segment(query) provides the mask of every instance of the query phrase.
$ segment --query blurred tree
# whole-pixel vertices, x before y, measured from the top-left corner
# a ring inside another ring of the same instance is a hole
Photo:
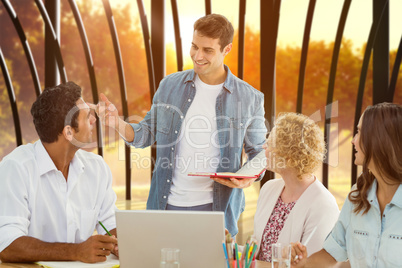
[[[124,5],[111,2],[122,54],[130,115],[144,116],[150,105],[150,95],[144,44],[138,12],[133,14],[130,4]],[[98,91],[106,94],[121,112],[121,98],[115,58],[111,37],[101,1],[77,1],[88,38],[94,62]],[[31,77],[21,44],[7,13],[1,3],[0,14],[1,33],[0,43],[12,78],[20,112],[24,143],[31,142],[37,138],[29,111],[32,103],[36,98]],[[352,41],[343,39],[337,70],[335,86],[334,101],[338,101],[338,117],[332,120],[338,122],[340,129],[353,129],[354,111],[364,49],[354,50]],[[310,115],[320,109],[322,117],[325,108],[333,43],[328,44],[322,41],[310,41],[303,96],[303,114]],[[61,10],[61,48],[69,81],[74,81],[84,89],[84,98],[88,101],[92,101],[91,87],[80,37],[68,1],[63,0]],[[296,101],[301,48],[288,47],[277,47],[276,82],[277,112],[296,111]],[[21,22],[31,47],[42,85],[44,74],[44,50],[43,23],[37,8],[33,1],[13,0],[11,2]],[[245,35],[245,49],[244,80],[256,88],[260,90],[260,34],[247,27]],[[14,129],[8,97],[2,76],[0,82],[0,159],[15,147]],[[167,74],[177,71],[174,45],[166,44],[166,65]],[[237,67],[238,36],[236,31],[232,52],[226,57],[225,62],[236,75]],[[367,76],[363,106],[371,104],[372,75],[371,66]],[[402,103],[402,71],[401,69],[393,102]],[[397,52],[393,50],[390,54],[390,62],[392,66]],[[189,53],[185,50],[184,55]]]

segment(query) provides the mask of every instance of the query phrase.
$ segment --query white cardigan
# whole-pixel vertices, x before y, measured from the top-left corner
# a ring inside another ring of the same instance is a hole
[[[279,235],[277,243],[287,244],[300,241],[302,244],[308,237],[316,225],[318,227],[307,245],[308,256],[322,249],[324,240],[332,229],[338,218],[339,210],[334,196],[316,179],[302,194],[289,214],[285,222],[284,226]],[[260,246],[263,232],[270,217],[277,200],[282,192],[285,185],[283,179],[275,179],[269,181],[261,188],[254,220],[254,235]]]

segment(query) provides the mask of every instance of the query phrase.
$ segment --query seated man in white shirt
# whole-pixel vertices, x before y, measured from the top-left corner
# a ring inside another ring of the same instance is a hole
[[[35,127],[40,139],[35,143],[20,146],[4,158],[0,163],[0,261],[5,262],[28,262],[54,260],[76,260],[89,263],[105,261],[110,252],[118,256],[116,235],[115,208],[116,195],[112,188],[112,176],[109,168],[102,157],[79,149],[91,142],[95,118],[81,96],[81,88],[72,81],[52,88],[45,89],[32,106],[31,111]],[[105,235],[106,231],[99,225],[100,220],[113,236]],[[93,235],[95,227],[99,235]]]

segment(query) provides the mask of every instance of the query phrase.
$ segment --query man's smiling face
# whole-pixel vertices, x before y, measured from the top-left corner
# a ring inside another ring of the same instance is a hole
[[[223,65],[224,58],[227,54],[226,49],[221,50],[221,47],[219,43],[219,39],[215,39],[207,37],[202,35],[197,31],[194,31],[192,45],[190,52],[191,57],[194,65],[194,70],[204,82],[207,82],[207,77],[212,77],[218,73],[224,70]]]

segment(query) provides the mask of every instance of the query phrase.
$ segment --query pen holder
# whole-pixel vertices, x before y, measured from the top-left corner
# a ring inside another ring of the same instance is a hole
[[[244,259],[239,261],[239,267],[237,265],[237,261],[232,259],[226,264],[227,268],[254,268],[256,267],[256,262],[255,260],[251,260],[246,264],[245,260]],[[229,267],[228,265],[229,263]]]
[[[250,263],[249,261],[248,266],[246,265],[245,260],[242,260],[240,263],[240,268],[255,268],[256,266],[256,261],[254,260],[250,260]]]

